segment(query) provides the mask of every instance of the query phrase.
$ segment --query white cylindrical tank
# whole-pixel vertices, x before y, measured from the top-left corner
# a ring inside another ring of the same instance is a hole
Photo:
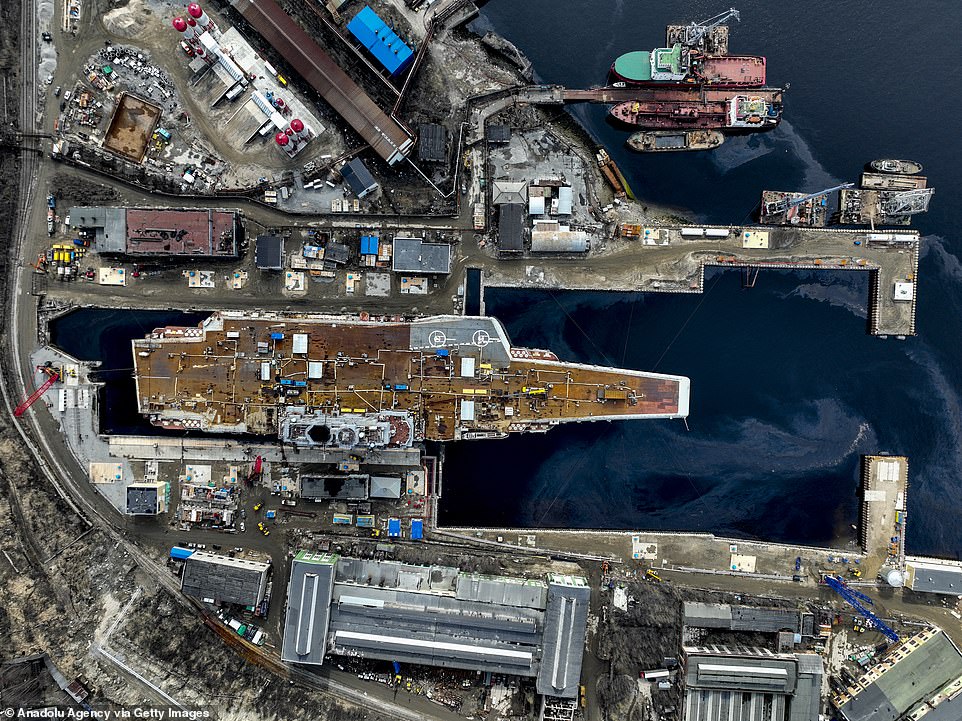
[[[905,581],[904,575],[899,569],[892,569],[886,576],[887,583],[892,587],[899,588],[903,586]]]

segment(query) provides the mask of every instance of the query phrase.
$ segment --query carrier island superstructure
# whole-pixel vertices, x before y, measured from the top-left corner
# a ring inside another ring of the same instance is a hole
[[[228,311],[214,313],[196,327],[163,327],[132,343],[138,409],[153,424],[163,428],[276,436],[284,443],[302,447],[361,448],[407,447],[416,442],[502,437],[515,432],[540,432],[564,422],[687,417],[689,406],[689,378],[564,362],[550,351],[513,348],[500,321],[486,317],[436,316],[411,321],[362,319],[337,316],[285,315]]]

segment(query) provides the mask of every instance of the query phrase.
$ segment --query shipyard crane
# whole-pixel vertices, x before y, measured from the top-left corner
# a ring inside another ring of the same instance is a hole
[[[881,209],[886,216],[907,216],[927,212],[930,198],[934,193],[934,188],[917,189],[897,192],[886,195],[881,203]]]
[[[41,386],[37,388],[34,392],[19,404],[14,411],[14,417],[20,417],[48,390],[60,379],[60,373],[55,369],[49,366],[41,366],[36,369],[45,373],[48,377]]]
[[[256,480],[259,480],[262,472],[262,463],[263,461],[262,456],[258,455],[252,465],[251,471],[246,481],[248,486],[252,486]]]
[[[825,575],[824,583],[837,593],[881,633],[892,642],[899,642],[899,635],[875,614],[863,605],[863,601],[870,605],[874,605],[873,601],[865,595],[851,588],[840,577]]]
[[[683,43],[689,47],[693,47],[697,46],[708,32],[717,27],[726,23],[729,19],[733,18],[737,21],[740,21],[740,12],[734,8],[730,8],[729,10],[699,23],[693,22],[686,26]]]
[[[853,182],[845,183],[823,190],[796,198],[783,198],[779,200],[767,203],[764,208],[764,215],[772,215],[786,212],[792,208],[802,204],[808,201],[836,191],[853,187]]]

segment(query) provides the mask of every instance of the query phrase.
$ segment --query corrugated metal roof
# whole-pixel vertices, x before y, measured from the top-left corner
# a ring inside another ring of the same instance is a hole
[[[427,123],[420,125],[418,129],[418,160],[433,162],[444,162],[447,156],[446,150],[447,134],[445,127],[439,124]]]
[[[334,566],[337,559],[336,555],[305,554],[302,550],[293,561],[287,603],[281,656],[284,661],[309,664],[322,664],[326,651],[326,638],[330,616],[330,605],[333,588]]]
[[[571,579],[563,577],[559,579],[552,578],[548,586],[548,599],[545,615],[542,662],[537,678],[536,686],[538,693],[566,698],[577,698],[584,650],[590,594],[590,588],[578,578]]]
[[[402,126],[387,115],[320,47],[305,31],[272,0],[230,0],[232,4],[252,26],[361,136],[382,158],[393,164],[405,157],[413,145],[413,138]]]
[[[489,576],[476,574],[460,573],[457,582],[456,597],[461,600],[474,601],[520,607],[545,609],[547,601],[547,586],[544,582],[507,577]]]
[[[962,567],[920,562],[908,562],[907,567],[915,572],[911,575],[912,582],[910,588],[914,591],[950,595],[962,595]]]
[[[370,497],[380,499],[396,499],[400,498],[401,492],[401,479],[397,476],[388,477],[378,476],[372,476],[370,484]]]
[[[355,158],[343,166],[340,171],[343,178],[348,184],[354,194],[361,198],[377,189],[378,185],[377,183],[367,168],[359,158]]]
[[[347,28],[393,76],[407,68],[414,56],[414,52],[369,6],[365,6],[348,24]]]
[[[516,203],[501,205],[499,210],[498,247],[500,252],[519,252],[523,250],[523,240],[524,214],[523,205]]]
[[[184,593],[200,598],[213,598],[217,601],[247,606],[257,605],[262,599],[266,584],[266,575],[270,564],[239,559],[198,551],[185,560],[181,588]]]
[[[450,272],[451,258],[451,246],[446,243],[429,243],[417,238],[395,238],[393,252],[393,270],[399,272],[434,273],[446,274]]]

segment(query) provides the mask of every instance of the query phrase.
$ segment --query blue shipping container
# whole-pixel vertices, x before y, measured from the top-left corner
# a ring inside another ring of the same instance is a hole
[[[401,528],[400,519],[393,518],[389,519],[388,526],[388,537],[399,537],[401,533]]]
[[[280,340],[284,338],[284,334],[279,332],[272,332],[269,337],[273,340]]]
[[[411,522],[411,539],[418,540],[423,538],[423,521],[420,519],[413,519]]]
[[[449,355],[449,350],[447,349],[438,349],[435,354],[439,357],[448,357]]]
[[[181,560],[185,559],[189,557],[193,554],[194,550],[187,549],[180,547],[172,547],[170,553],[170,558]]]

